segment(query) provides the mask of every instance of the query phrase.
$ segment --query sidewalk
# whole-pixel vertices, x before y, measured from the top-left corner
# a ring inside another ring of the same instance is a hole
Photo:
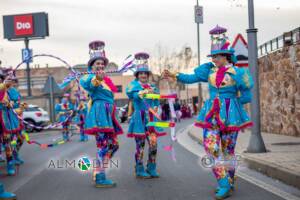
[[[267,133],[263,133],[263,137],[268,153],[245,153],[251,134],[249,130],[244,131],[246,132],[240,132],[236,148],[236,154],[242,155],[243,159],[247,164],[249,168],[253,169],[273,178],[277,179],[285,183],[296,187],[300,190],[300,138],[296,137],[273,134]],[[192,126],[188,131],[189,136],[195,140],[202,144],[202,129]]]

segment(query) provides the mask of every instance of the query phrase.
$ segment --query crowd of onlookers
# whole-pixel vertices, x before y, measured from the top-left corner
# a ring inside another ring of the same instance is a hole
[[[175,120],[177,121],[175,122],[180,122],[181,119],[190,118],[197,113],[197,104],[193,103],[187,103],[187,101],[183,100],[179,101],[177,98],[174,103],[174,108],[176,116]],[[157,113],[161,118],[161,120],[166,121],[172,120],[171,119],[171,115],[170,106],[167,100],[164,100],[160,102]],[[122,107],[117,107],[118,113],[118,115],[122,123],[126,121],[128,121],[128,117],[130,118],[132,111],[129,111],[131,106],[129,101],[129,103]]]
[[[182,101],[180,102],[177,98],[174,104],[174,108],[176,115],[176,121],[180,122],[180,120],[186,118],[191,118],[196,112],[197,114],[197,105],[190,103],[185,102],[187,101]],[[160,105],[159,112],[161,115],[162,120],[166,121],[171,119],[171,115],[170,109],[168,101],[162,101]]]

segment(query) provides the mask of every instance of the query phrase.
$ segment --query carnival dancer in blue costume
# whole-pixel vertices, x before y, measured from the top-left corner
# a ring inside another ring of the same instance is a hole
[[[70,100],[70,95],[69,93],[65,93],[63,97],[62,102],[58,104],[56,104],[55,109],[55,110],[57,114],[58,120],[62,125],[63,130],[62,131],[63,140],[65,141],[69,141],[70,140],[69,135],[69,127],[71,123],[72,119],[72,117],[71,117],[74,107]]]
[[[79,90],[75,92],[76,100],[79,100],[74,103],[74,107],[77,108],[73,111],[75,111],[74,117],[72,118],[72,122],[77,125],[80,135],[80,142],[88,141],[88,137],[84,132],[84,127],[87,110],[87,106],[86,99],[85,95],[82,90]]]
[[[10,87],[11,83],[8,79],[4,84],[5,77],[7,76],[7,75],[4,69],[0,69],[0,111],[1,117],[6,111],[7,113],[7,107],[9,103],[8,96],[6,90]],[[11,175],[15,174],[13,165],[12,160],[13,159],[12,154],[12,150],[10,144],[10,138],[6,137],[9,132],[8,130],[7,132],[7,128],[3,128],[3,122],[2,117],[1,118],[0,116],[1,121],[0,136],[3,142],[6,142],[2,144],[5,146],[6,155],[8,159],[7,159],[9,164],[10,161],[12,164],[10,170],[8,167],[8,171],[10,171],[10,175]],[[7,200],[12,200],[16,199],[16,195],[5,191],[3,183],[0,182],[0,199]],[[4,136],[4,133],[5,129],[6,131]]]
[[[8,91],[12,85],[13,84],[12,80],[14,76],[11,72],[13,71],[9,71],[5,74],[1,74],[0,79],[1,77],[0,90],[0,115],[1,131],[0,129],[1,137],[2,141],[5,149],[7,165],[7,174],[11,176],[11,175],[15,175],[15,162],[13,156],[13,149],[11,143],[12,135],[17,134],[23,129],[23,125],[19,119],[18,120],[18,115],[14,113],[13,106],[13,101],[10,100],[10,97]],[[24,108],[25,107],[23,107],[19,109],[20,114]]]
[[[8,89],[8,93],[10,100],[13,104],[13,108],[20,117],[22,117],[22,114],[23,110],[21,107],[23,106],[24,109],[25,104],[23,103],[21,103],[21,95],[17,88],[18,82],[18,80],[15,76],[12,80],[12,86]],[[15,137],[16,139],[16,143],[14,147],[13,145],[13,154],[15,162],[15,164],[20,165],[24,163],[24,160],[20,158],[19,152],[22,146],[24,141],[24,137],[22,135],[22,131],[20,131],[17,133],[12,135],[12,139],[13,141]],[[22,123],[22,120],[20,120],[20,123]]]
[[[96,183],[96,187],[113,187],[117,184],[111,180],[106,178],[104,163],[108,163],[119,147],[117,135],[124,133],[116,117],[116,107],[114,103],[114,93],[117,92],[117,88],[109,77],[104,72],[105,68],[108,64],[108,59],[106,58],[104,49],[105,43],[101,41],[94,41],[89,44],[91,58],[88,63],[88,72],[97,72],[97,74],[87,74],[80,79],[81,86],[88,92],[90,99],[88,105],[88,109],[85,122],[85,133],[90,134],[95,136],[98,150],[97,151],[97,156],[99,163],[95,181]]]
[[[5,152],[4,143],[3,144],[3,139],[2,135],[3,135],[1,131],[2,131],[0,127],[0,162],[4,162],[6,161],[5,159],[5,155],[1,154],[4,152]],[[0,83],[4,83],[3,82],[5,78],[5,69],[1,68],[0,69]]]
[[[87,108],[86,97],[84,96],[80,96],[80,100],[79,104],[77,108],[77,124],[79,128],[80,132],[80,140],[81,142],[88,141],[88,137],[84,132],[84,126],[87,112]]]
[[[157,112],[159,104],[159,100],[145,99],[142,97],[146,94],[154,93],[159,94],[159,89],[153,84],[149,83],[149,77],[151,73],[148,66],[147,61],[150,56],[146,53],[138,53],[134,56],[137,62],[136,70],[134,74],[136,78],[128,85],[126,89],[126,93],[129,98],[133,103],[133,113],[129,122],[128,137],[134,138],[136,143],[135,164],[135,173],[137,178],[158,178],[159,175],[156,169],[157,145],[157,137],[162,136],[167,134],[161,129],[153,127],[148,127],[146,126],[148,122],[157,120],[153,113],[149,111],[149,109],[154,110],[152,111]],[[147,168],[145,171],[143,161],[143,156],[146,140],[149,146]]]
[[[164,71],[164,76],[183,83],[190,84],[200,82],[208,82],[210,98],[206,100],[199,114],[195,125],[203,129],[203,142],[206,153],[213,159],[215,164],[212,169],[215,176],[218,182],[218,186],[215,195],[216,199],[223,199],[229,197],[234,188],[235,177],[234,177],[236,165],[235,150],[234,152],[239,130],[252,126],[252,123],[247,113],[243,107],[243,105],[251,101],[251,89],[253,85],[253,80],[247,68],[239,68],[234,65],[235,61],[234,52],[230,47],[230,43],[226,35],[226,29],[219,26],[210,31],[212,41],[210,58],[211,57],[213,62],[205,63],[194,69],[194,74],[186,74],[180,73],[174,74],[167,70]],[[227,161],[225,165],[220,163],[223,160]]]

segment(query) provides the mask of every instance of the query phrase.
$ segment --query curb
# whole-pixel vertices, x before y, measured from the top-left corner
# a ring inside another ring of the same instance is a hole
[[[188,130],[187,133],[189,136],[190,137],[195,141],[198,142],[201,146],[203,143],[203,142],[202,138],[199,138],[194,135]]]
[[[300,175],[284,169],[279,168],[281,167],[269,165],[256,159],[249,158],[247,155],[242,154],[243,161],[244,160],[247,164],[248,168],[249,168],[256,171],[261,173],[267,176],[281,181],[287,184],[295,187],[299,189],[300,189]]]
[[[287,184],[295,187],[299,189],[300,189],[300,174],[293,173],[293,172],[282,169],[278,166],[275,166],[269,165],[256,159],[254,159],[248,156],[244,153],[241,153],[242,157],[245,162],[250,169],[254,170],[263,174],[267,176],[281,181]],[[202,138],[200,138],[192,134],[190,130],[188,130],[187,133],[193,140],[197,142],[201,145],[203,144]]]

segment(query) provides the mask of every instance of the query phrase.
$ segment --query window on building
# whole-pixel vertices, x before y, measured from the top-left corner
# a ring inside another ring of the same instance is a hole
[[[43,76],[39,77],[32,77],[31,80],[31,87],[35,89],[43,89],[46,81],[47,77]],[[27,89],[27,79],[25,78],[19,78],[18,89],[22,90]]]
[[[122,93],[122,85],[117,85],[116,88],[117,86],[117,91],[118,93]]]

